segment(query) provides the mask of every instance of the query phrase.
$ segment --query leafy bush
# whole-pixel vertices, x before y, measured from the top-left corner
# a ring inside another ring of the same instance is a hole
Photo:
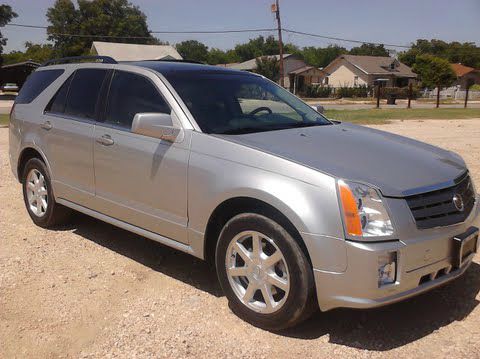
[[[472,85],[469,89],[471,91],[480,91],[480,84],[476,84]]]
[[[317,97],[324,98],[330,97],[332,93],[332,88],[327,86],[317,85],[306,85],[304,90],[302,94],[302,96],[306,97],[317,98]]]
[[[373,92],[371,87],[366,85],[359,85],[361,86],[351,87],[344,86],[335,89],[335,96],[336,98],[340,98],[369,97],[373,95]]]

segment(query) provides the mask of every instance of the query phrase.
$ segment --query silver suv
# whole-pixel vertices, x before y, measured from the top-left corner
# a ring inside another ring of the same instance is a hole
[[[319,308],[324,311],[339,307],[368,308],[397,302],[446,283],[465,272],[478,249],[479,200],[464,160],[454,153],[403,137],[364,127],[328,120],[292,94],[261,76],[218,67],[170,61],[148,61],[120,64],[109,58],[98,58],[92,63],[47,63],[32,74],[18,96],[12,111],[10,126],[10,158],[12,171],[22,184],[26,208],[33,221],[41,227],[51,227],[67,219],[72,209],[215,263],[219,280],[234,312],[254,325],[276,330],[295,325]]]

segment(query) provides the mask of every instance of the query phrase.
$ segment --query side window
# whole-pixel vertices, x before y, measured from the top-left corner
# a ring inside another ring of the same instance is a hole
[[[64,113],[67,96],[69,88],[73,78],[73,73],[62,85],[50,101],[45,110],[45,112],[55,113],[60,114]]]
[[[104,79],[108,71],[101,69],[78,69],[75,73],[68,92],[68,97],[65,106],[65,114],[71,115],[88,119],[94,119],[95,115],[98,96],[101,90]]]
[[[128,72],[120,71],[115,71],[111,82],[105,119],[105,123],[130,129],[135,114],[145,112],[170,113],[170,108],[157,89],[150,80],[140,75]]]
[[[31,102],[44,90],[60,76],[65,70],[59,69],[55,70],[47,70],[37,71],[33,73],[29,76],[27,80],[22,87],[18,95],[15,100],[15,104],[27,104]]]

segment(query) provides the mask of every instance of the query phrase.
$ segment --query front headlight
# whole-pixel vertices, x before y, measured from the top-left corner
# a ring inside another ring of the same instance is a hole
[[[343,214],[345,230],[347,235],[353,239],[369,238],[391,236],[394,232],[392,224],[388,213],[377,190],[366,185],[349,181],[339,180],[338,185]]]

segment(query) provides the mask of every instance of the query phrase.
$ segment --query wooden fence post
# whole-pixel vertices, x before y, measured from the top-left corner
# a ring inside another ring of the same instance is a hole
[[[408,88],[408,103],[407,108],[410,109],[411,107],[411,101],[412,97],[413,87],[412,83],[410,81]]]
[[[437,85],[437,95],[436,104],[436,108],[439,108],[440,96],[440,85]]]
[[[380,84],[377,84],[376,89],[376,95],[377,99],[376,104],[376,108],[379,108],[380,106]]]

